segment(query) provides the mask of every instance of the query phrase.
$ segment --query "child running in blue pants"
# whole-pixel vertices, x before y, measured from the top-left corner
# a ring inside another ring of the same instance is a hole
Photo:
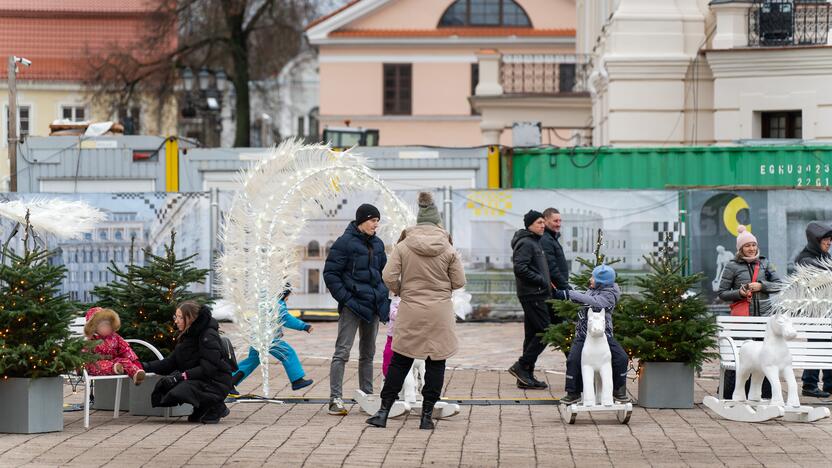
[[[281,339],[274,339],[269,353],[282,363],[294,391],[304,388],[312,384],[313,380],[304,378],[305,374],[300,361],[294,349],[288,343]],[[311,325],[289,314],[286,302],[291,292],[288,288],[278,302],[279,312],[285,328],[311,333],[314,329]],[[233,376],[235,386],[249,376],[261,363],[258,351],[250,346],[248,357],[242,361],[238,363],[238,370]]]

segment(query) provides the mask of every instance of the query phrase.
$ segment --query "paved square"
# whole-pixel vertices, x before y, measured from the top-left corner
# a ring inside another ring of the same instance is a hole
[[[90,430],[83,429],[83,412],[65,412],[65,432],[34,435],[0,434],[0,466],[138,466],[161,467],[190,465],[203,466],[417,466],[592,466],[828,466],[832,451],[832,419],[808,424],[774,421],[758,424],[742,424],[719,419],[699,405],[689,410],[647,410],[636,407],[629,425],[619,425],[614,416],[582,417],[572,427],[563,423],[557,405],[463,406],[460,415],[438,422],[435,432],[419,431],[418,415],[390,420],[387,429],[369,428],[364,422],[367,416],[354,405],[347,417],[329,416],[323,404],[235,403],[229,416],[217,425],[190,424],[183,418],[138,417],[125,413],[113,420],[111,411],[92,411]],[[564,356],[547,349],[539,363],[551,388],[546,391],[517,390],[514,380],[504,370],[518,357],[522,340],[522,323],[458,324],[461,352],[449,361],[444,398],[491,399],[551,398],[563,395]],[[314,385],[299,392],[292,392],[281,366],[271,363],[272,385],[278,397],[328,398],[329,357],[334,346],[335,323],[319,323],[312,334],[289,332],[286,338],[297,350]],[[695,400],[716,392],[716,366],[710,363],[696,382]],[[349,397],[356,387],[357,361],[351,360],[345,378],[345,396]],[[239,389],[244,392],[259,392],[260,375],[257,371]],[[378,371],[375,391],[381,390],[380,359],[385,336],[380,332],[377,343]],[[82,396],[66,385],[67,402],[80,403]],[[637,395],[636,382],[628,382],[631,393]],[[235,326],[223,323],[223,330],[233,333]],[[804,403],[817,404],[818,400],[804,399]],[[246,354],[238,344],[237,356]]]

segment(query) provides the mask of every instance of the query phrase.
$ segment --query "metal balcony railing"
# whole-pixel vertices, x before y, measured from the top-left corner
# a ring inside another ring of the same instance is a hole
[[[748,45],[754,47],[760,47],[808,45],[821,45],[827,43],[829,29],[832,24],[832,5],[824,1],[814,0],[755,0],[749,10],[748,17]]]
[[[586,57],[579,55],[542,55],[519,54],[515,55],[504,55],[501,60],[500,79],[504,94],[520,94],[553,95],[564,93],[581,93],[587,91],[586,82],[588,66],[588,61]]]

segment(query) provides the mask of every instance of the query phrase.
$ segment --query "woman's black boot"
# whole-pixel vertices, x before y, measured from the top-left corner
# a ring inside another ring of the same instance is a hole
[[[395,402],[395,400],[387,400],[383,399],[380,407],[378,411],[371,417],[366,420],[367,424],[382,428],[386,427],[386,424],[390,410]]]
[[[423,403],[420,424],[419,428],[427,430],[433,430],[435,426],[432,420],[433,414],[434,405],[432,404]]]

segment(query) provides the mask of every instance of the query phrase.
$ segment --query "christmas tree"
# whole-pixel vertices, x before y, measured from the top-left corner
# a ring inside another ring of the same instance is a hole
[[[583,306],[570,301],[549,300],[555,314],[555,323],[547,328],[542,337],[542,341],[556,349],[561,350],[564,354],[568,355],[574,335],[578,317],[578,313]],[[602,264],[612,265],[618,262],[618,260],[607,261],[606,256],[600,251],[603,244],[603,232],[599,228],[594,253],[594,260],[588,260],[578,257],[577,261],[585,268],[570,276],[570,282],[581,289],[588,288],[593,269]],[[622,278],[617,278],[617,284],[622,285]]]
[[[636,358],[641,362],[684,362],[699,370],[705,361],[718,356],[715,352],[717,327],[715,316],[709,312],[703,300],[695,291],[702,279],[702,274],[686,275],[682,273],[682,263],[673,255],[644,257],[652,271],[648,275],[638,278],[637,285],[642,290],[639,297],[631,297],[623,299],[614,315],[615,333],[617,339],[631,358]]]
[[[120,333],[124,338],[141,339],[155,345],[163,355],[168,355],[174,347],[178,330],[174,327],[173,318],[177,305],[186,300],[194,300],[202,304],[211,303],[212,299],[206,294],[189,292],[189,286],[195,283],[204,283],[209,270],[196,268],[193,264],[196,254],[178,259],[175,252],[176,231],[171,231],[170,244],[164,245],[164,256],[154,255],[149,248],[144,248],[145,266],[135,265],[132,244],[130,255],[130,263],[123,269],[119,268],[114,261],[109,268],[115,277],[113,281],[104,286],[96,287],[92,292],[98,299],[97,305],[114,309],[120,316],[122,324]],[[138,346],[135,350],[142,360],[156,359],[149,350]]]
[[[70,301],[68,295],[60,293],[61,284],[66,272],[65,266],[50,264],[49,259],[52,253],[33,244],[31,250],[29,244],[34,234],[27,212],[24,233],[22,255],[18,255],[7,245],[3,247],[4,262],[0,266],[0,375],[6,377],[32,378],[57,376],[79,368],[96,358],[93,354],[83,351],[85,340],[81,337],[71,337],[69,326],[77,314],[76,305]]]

